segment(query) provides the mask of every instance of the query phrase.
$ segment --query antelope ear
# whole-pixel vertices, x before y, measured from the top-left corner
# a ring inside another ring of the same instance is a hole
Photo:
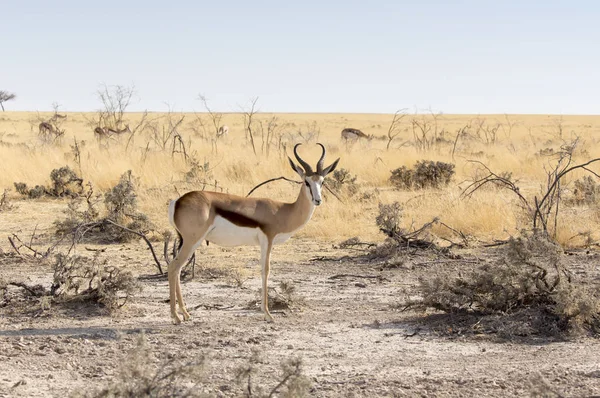
[[[305,176],[304,170],[299,166],[297,165],[288,157],[289,162],[292,169],[302,178],[306,177]]]
[[[324,177],[335,170],[340,159],[339,157],[337,160],[336,160],[329,166],[323,170],[322,175]]]

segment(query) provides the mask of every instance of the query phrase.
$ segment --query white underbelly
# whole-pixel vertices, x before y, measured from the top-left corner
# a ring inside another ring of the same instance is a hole
[[[254,246],[259,245],[259,234],[262,233],[259,228],[249,228],[237,226],[226,219],[217,215],[213,224],[210,228],[205,238],[205,240],[220,246],[242,246],[247,245]]]

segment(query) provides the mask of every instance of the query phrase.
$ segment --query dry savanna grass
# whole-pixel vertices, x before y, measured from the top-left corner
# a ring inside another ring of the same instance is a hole
[[[303,158],[315,164],[320,150],[314,143],[323,142],[328,150],[327,163],[341,156],[340,169],[346,169],[356,180],[359,190],[341,190],[338,198],[325,192],[326,200],[300,235],[321,240],[337,241],[355,236],[365,240],[377,240],[381,238],[374,221],[380,203],[401,202],[404,207],[404,228],[418,227],[436,217],[449,226],[481,241],[506,238],[531,225],[514,192],[487,185],[468,198],[463,195],[466,186],[486,173],[479,161],[498,174],[509,175],[528,199],[540,194],[562,146],[578,139],[578,145],[573,154],[574,165],[600,156],[600,116],[494,115],[406,115],[401,122],[398,135],[388,147],[387,131],[394,115],[375,114],[254,114],[254,136],[255,154],[244,127],[244,115],[232,113],[224,114],[220,123],[229,126],[229,135],[216,139],[208,114],[171,114],[149,113],[141,127],[142,113],[125,113],[126,123],[138,127],[132,136],[125,134],[98,141],[94,134],[91,113],[68,113],[62,124],[65,133],[58,141],[50,142],[39,137],[39,120],[51,118],[52,113],[4,112],[0,116],[0,192],[9,187],[15,199],[14,182],[24,182],[31,186],[47,184],[51,170],[67,165],[93,184],[96,191],[103,192],[116,184],[123,173],[130,169],[139,180],[139,207],[159,229],[167,229],[167,201],[191,189],[216,189],[243,196],[261,181],[280,176],[296,178],[286,160],[294,143],[303,142],[300,152]],[[583,245],[600,238],[598,205],[594,203],[569,203],[574,181],[587,173],[582,170],[569,174],[561,186],[563,200],[558,219],[556,236],[559,243],[569,246]],[[389,182],[391,171],[402,166],[412,168],[420,159],[455,163],[455,175],[448,187],[404,190],[395,189]],[[288,201],[296,199],[298,187],[286,181],[276,181],[258,189],[253,195]],[[341,130],[347,127],[359,128],[374,139],[346,143],[340,137]],[[440,237],[451,237],[450,229],[437,225],[432,231]],[[175,131],[183,138],[180,142],[168,134]],[[185,147],[187,158],[181,153],[182,143]],[[592,165],[591,169],[600,173],[600,167]]]

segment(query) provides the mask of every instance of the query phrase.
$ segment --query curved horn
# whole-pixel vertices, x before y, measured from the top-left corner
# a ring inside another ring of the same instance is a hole
[[[299,143],[294,146],[294,154],[297,160],[304,169],[305,170],[305,174],[308,175],[314,174],[314,173],[311,166],[299,157],[298,153],[297,152],[297,147],[301,145],[301,143]]]
[[[324,159],[326,154],[326,150],[323,144],[319,143],[316,144],[322,147],[322,154],[317,164],[317,173],[321,175],[323,174],[323,167]]]

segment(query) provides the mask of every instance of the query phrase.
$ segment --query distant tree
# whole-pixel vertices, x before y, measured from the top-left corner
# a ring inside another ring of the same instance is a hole
[[[7,91],[0,91],[0,106],[2,109],[2,111],[6,111],[5,110],[3,103],[8,101],[13,100],[16,98],[16,94],[12,93],[10,93]]]

